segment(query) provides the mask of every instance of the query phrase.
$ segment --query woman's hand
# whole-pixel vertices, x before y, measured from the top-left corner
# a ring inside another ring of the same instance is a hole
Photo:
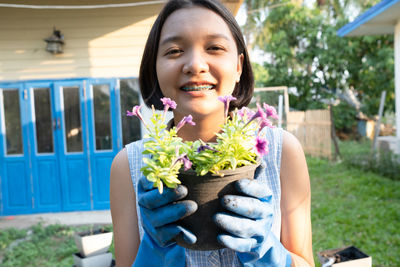
[[[271,231],[273,219],[273,210],[271,202],[272,196],[271,192],[266,191],[264,182],[257,180],[241,179],[235,184],[238,191],[247,196],[227,195],[222,198],[222,207],[233,213],[217,213],[214,217],[215,224],[230,234],[222,234],[218,236],[219,242],[230,249],[237,251],[238,259],[246,266],[290,266],[291,262],[291,255],[282,245]]]
[[[194,234],[182,227],[176,224],[176,221],[184,217],[194,213],[197,209],[197,204],[193,201],[188,200],[178,201],[187,196],[187,187],[180,185],[174,189],[166,188],[161,195],[157,188],[153,188],[153,183],[149,182],[143,175],[139,180],[138,191],[138,200],[143,226],[146,231],[151,237],[160,247],[164,247],[174,243],[173,239],[179,234],[182,233],[184,239],[187,243],[191,244],[195,243],[197,239]]]

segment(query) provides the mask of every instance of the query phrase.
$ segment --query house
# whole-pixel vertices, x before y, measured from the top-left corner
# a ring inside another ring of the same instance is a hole
[[[17,0],[4,2],[0,0],[0,216],[31,213],[109,209],[109,175],[112,159],[125,144],[141,138],[141,128],[137,119],[124,116],[126,110],[141,102],[137,79],[141,57],[150,28],[165,1],[90,0],[86,1],[72,0]],[[224,2],[235,14],[243,0],[228,0]],[[58,54],[58,43],[64,52]]]
[[[396,121],[396,136],[390,137],[379,137],[378,141],[386,144],[395,154],[400,154],[400,0],[382,0],[382,1],[369,9],[358,17],[353,21],[347,24],[338,30],[337,34],[342,37],[347,36],[377,35],[380,34],[394,34],[394,40],[395,84],[395,99]]]

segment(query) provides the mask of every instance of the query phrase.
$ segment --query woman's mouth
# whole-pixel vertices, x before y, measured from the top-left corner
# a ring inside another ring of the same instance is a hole
[[[180,87],[180,89],[187,92],[192,91],[203,91],[210,90],[215,88],[215,85],[207,84],[203,84],[205,85],[187,85]]]

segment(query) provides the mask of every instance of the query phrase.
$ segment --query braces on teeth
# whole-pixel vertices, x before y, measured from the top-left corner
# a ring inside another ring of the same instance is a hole
[[[213,86],[208,85],[206,86],[197,86],[183,87],[182,89],[186,91],[196,91],[207,90],[213,88]]]

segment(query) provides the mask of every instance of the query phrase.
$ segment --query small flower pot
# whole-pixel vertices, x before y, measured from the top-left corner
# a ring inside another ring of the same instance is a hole
[[[112,253],[108,252],[110,253],[105,253],[92,256],[88,257],[83,257],[78,253],[73,254],[74,259],[74,263],[76,267],[110,267],[112,263]]]
[[[179,246],[195,250],[215,250],[224,248],[217,240],[217,234],[223,233],[212,220],[213,215],[220,211],[224,211],[220,203],[220,198],[228,194],[238,195],[239,194],[234,187],[234,182],[243,178],[253,179],[255,171],[260,163],[241,167],[234,170],[228,170],[220,171],[223,177],[213,174],[208,174],[204,176],[197,176],[193,170],[185,171],[181,172],[178,177],[182,183],[188,188],[188,194],[185,200],[194,200],[198,205],[198,209],[195,213],[180,220],[178,223],[195,234],[198,241],[194,244],[187,244],[180,235],[175,238]]]
[[[322,266],[337,267],[372,267],[372,258],[355,247],[354,246],[350,246],[344,248],[334,249],[318,252],[318,257]]]
[[[97,229],[99,230],[76,233],[74,237],[76,245],[80,253],[83,257],[87,257],[101,254],[107,252],[112,242],[113,233],[102,229]]]

